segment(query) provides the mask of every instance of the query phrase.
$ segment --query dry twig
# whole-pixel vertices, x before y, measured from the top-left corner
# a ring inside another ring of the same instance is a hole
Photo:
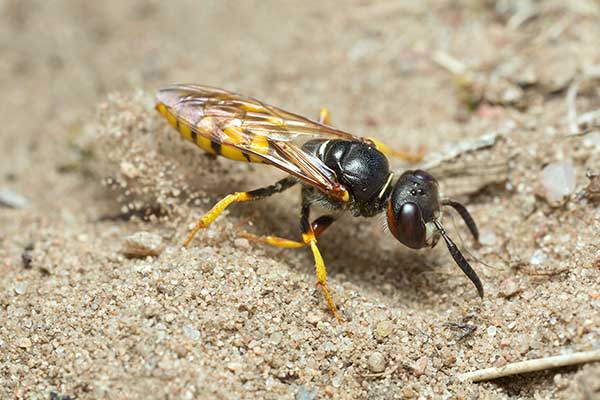
[[[593,350],[591,351],[581,352],[558,356],[522,361],[508,364],[498,368],[494,367],[470,372],[459,375],[460,381],[467,381],[476,382],[490,380],[513,375],[539,371],[549,369],[591,362],[596,362],[600,361],[600,350]]]

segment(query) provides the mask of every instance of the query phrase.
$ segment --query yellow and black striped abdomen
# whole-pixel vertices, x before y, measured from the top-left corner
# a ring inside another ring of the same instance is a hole
[[[214,155],[220,155],[229,159],[240,161],[261,163],[265,160],[255,154],[268,154],[270,146],[266,137],[262,135],[248,132],[234,126],[230,126],[222,129],[214,124],[210,117],[202,119],[199,124],[192,128],[190,123],[174,113],[164,104],[159,102],[156,106],[157,111],[167,119],[169,123],[179,131],[183,138],[194,143],[207,152]]]

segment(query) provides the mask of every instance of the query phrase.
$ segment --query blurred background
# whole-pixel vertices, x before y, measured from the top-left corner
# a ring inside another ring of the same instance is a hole
[[[555,84],[554,91],[570,80],[578,67],[597,62],[598,3],[593,1],[376,1],[357,1],[284,3],[276,1],[114,1],[92,2],[70,1],[1,1],[0,6],[2,22],[0,29],[0,84],[5,118],[1,146],[15,168],[32,157],[23,145],[60,130],[80,124],[107,93],[142,88],[150,91],[171,82],[193,82],[219,86],[257,97],[306,115],[315,115],[320,106],[326,105],[332,109],[335,125],[359,134],[374,130],[385,139],[394,135],[394,141],[432,144],[430,136],[446,141],[466,132],[451,121],[465,118],[457,91],[456,72],[439,65],[439,53],[452,57],[469,70],[495,72],[496,76],[531,85],[540,83]]]
[[[223,389],[223,397],[240,393],[240,386],[259,392],[274,388],[290,398],[308,382],[330,396],[383,398],[404,395],[407,399],[436,385],[437,394],[467,393],[469,397],[548,396],[568,386],[573,394],[587,378],[537,376],[517,387],[508,382],[478,388],[458,386],[453,377],[461,369],[557,353],[564,344],[585,350],[598,336],[598,318],[591,319],[597,298],[597,269],[589,269],[598,259],[593,230],[599,220],[584,201],[568,212],[552,210],[534,194],[538,171],[548,163],[569,154],[578,169],[578,188],[586,184],[584,173],[597,159],[600,137],[597,131],[578,142],[561,136],[589,128],[590,122],[576,120],[577,114],[600,109],[598,85],[589,83],[600,76],[600,2],[592,0],[332,1],[156,1],[0,0],[0,187],[25,197],[20,211],[2,211],[0,239],[6,289],[16,282],[29,281],[31,297],[12,298],[16,290],[4,289],[0,303],[17,316],[32,308],[30,301],[43,308],[47,298],[68,288],[76,299],[106,283],[120,289],[126,279],[143,279],[135,272],[119,277],[119,272],[137,268],[133,261],[112,264],[121,239],[136,226],[155,231],[159,226],[97,221],[99,215],[113,203],[98,201],[99,179],[73,170],[73,161],[81,155],[72,143],[93,125],[99,105],[116,93],[125,96],[141,90],[146,93],[148,118],[157,118],[150,106],[153,91],[171,83],[201,83],[247,94],[296,113],[316,118],[320,107],[328,106],[335,126],[361,136],[374,136],[400,149],[425,145],[429,152],[446,151],[461,141],[504,129],[522,136],[507,144],[509,155],[521,157],[509,182],[472,195],[469,207],[487,232],[487,260],[503,270],[477,266],[491,294],[484,310],[443,249],[421,255],[401,251],[395,241],[373,236],[379,225],[348,224],[325,248],[339,296],[360,322],[374,316],[373,307],[392,315],[397,335],[371,341],[377,321],[357,325],[356,343],[336,361],[319,347],[343,337],[339,333],[307,324],[303,313],[282,302],[263,305],[315,342],[314,349],[303,349],[297,357],[314,356],[311,375],[300,375],[308,369],[299,364],[274,366],[259,376],[246,377]],[[45,371],[54,348],[43,349],[30,359],[23,355],[33,342],[11,340],[22,345],[11,347],[10,398],[26,393],[19,384],[61,387],[72,393],[88,393],[86,384],[102,394],[104,375],[82,376],[82,385],[70,383],[69,367]],[[311,258],[302,253],[281,257],[255,249],[237,248],[279,271],[294,273],[293,288],[269,281],[279,296],[298,299],[298,310],[318,309],[316,296],[302,296],[312,288]],[[190,346],[196,358],[188,365],[173,367],[168,389],[175,398],[186,386],[181,370],[203,377],[196,393],[218,393],[226,379],[216,364],[226,356]],[[460,321],[467,313],[481,326],[473,349],[448,346],[450,357],[440,356],[436,347],[412,327],[417,325],[439,340],[454,340],[454,332],[441,328],[447,320]],[[72,337],[65,354],[79,354],[82,336],[91,335],[87,350],[93,355],[101,342],[112,361],[114,337],[91,334],[99,322],[91,319],[68,326],[83,330]],[[129,112],[138,120],[146,118],[146,110],[119,97],[103,108],[102,129]],[[566,269],[581,268],[577,279],[547,278],[517,272],[529,260],[533,268],[567,262]],[[395,362],[391,375],[372,381],[366,357],[375,346],[387,347],[386,358]],[[258,206],[258,216],[274,213],[260,228],[285,221],[290,233],[296,229],[296,209],[277,200],[273,211]],[[59,272],[37,274],[21,270],[23,249],[35,239],[38,262]],[[141,335],[137,330],[150,320],[136,314],[128,326],[133,342],[146,338],[155,345],[153,326]],[[227,343],[233,336],[209,320],[197,328]],[[149,352],[139,351],[141,360],[125,361],[105,374],[132,367],[132,381]],[[136,386],[142,394],[165,386],[157,379],[151,389],[141,382],[117,381],[125,388]],[[232,166],[225,183],[246,179],[246,166]],[[112,315],[118,321],[135,307],[127,298]],[[220,314],[225,301],[199,308],[199,315]],[[183,363],[184,357],[159,345],[156,357],[167,355]],[[544,328],[530,347],[528,341],[530,324]],[[210,251],[227,252],[231,240],[215,241]],[[569,293],[569,300],[557,305],[546,304],[558,293]],[[172,279],[192,285],[187,270]],[[181,222],[166,235],[176,236],[187,229]],[[58,298],[57,315],[72,315]],[[500,356],[496,347],[501,335],[508,344]],[[520,317],[515,332],[501,330]],[[251,326],[245,328],[247,337],[263,332]],[[215,200],[209,183],[204,188],[211,197],[201,207]],[[338,371],[349,385],[334,384]],[[224,279],[225,290],[242,290]],[[50,335],[41,321],[36,334]],[[546,324],[548,315],[562,315],[551,324]],[[415,385],[414,391],[404,390],[404,381]],[[179,214],[192,221],[189,208]],[[361,248],[375,239],[383,244]],[[291,345],[283,339],[285,358]],[[81,254],[90,256],[84,264],[78,260]],[[286,310],[297,310],[292,322]],[[520,309],[529,302],[530,315]],[[98,264],[107,268],[94,275]],[[262,304],[255,314],[265,316]],[[267,387],[266,376],[277,384]],[[93,368],[106,366],[101,360]]]

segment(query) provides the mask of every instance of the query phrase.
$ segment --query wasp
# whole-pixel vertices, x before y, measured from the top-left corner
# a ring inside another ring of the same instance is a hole
[[[432,248],[442,237],[455,262],[476,287],[479,295],[483,298],[483,287],[480,279],[448,235],[442,224],[442,206],[449,206],[457,211],[476,240],[479,236],[476,224],[466,208],[458,202],[440,197],[437,180],[428,172],[418,169],[405,171],[396,178],[390,168],[389,157],[396,157],[413,162],[419,161],[422,155],[396,151],[374,138],[360,137],[331,127],[329,111],[322,108],[318,122],[256,100],[221,89],[207,86],[185,84],[169,86],[158,91],[156,108],[181,135],[208,153],[239,161],[268,164],[286,172],[288,176],[269,186],[254,190],[229,194],[216,204],[199,220],[188,236],[183,246],[188,246],[198,231],[209,226],[230,204],[259,200],[291,188],[297,184],[301,185],[300,240],[291,240],[275,236],[250,236],[255,240],[280,247],[295,248],[307,246],[311,249],[315,263],[317,283],[322,289],[330,310],[337,319],[341,320],[327,284],[326,267],[318,247],[318,239],[342,211],[350,212],[353,216],[372,217],[384,212],[389,230],[398,241],[412,249]],[[333,213],[310,220],[311,206],[320,205]]]

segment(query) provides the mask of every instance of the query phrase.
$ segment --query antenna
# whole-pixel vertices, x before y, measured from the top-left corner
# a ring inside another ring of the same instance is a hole
[[[483,299],[484,293],[482,284],[478,276],[464,257],[458,248],[455,244],[446,233],[442,225],[437,221],[433,221],[439,232],[443,238],[451,255],[456,263],[461,269],[469,279],[470,279],[477,289],[479,296]]]
[[[453,207],[459,214],[462,218],[471,233],[477,242],[479,240],[479,232],[476,224],[474,220],[468,211],[465,206],[458,202],[451,200],[444,200],[441,205]]]

